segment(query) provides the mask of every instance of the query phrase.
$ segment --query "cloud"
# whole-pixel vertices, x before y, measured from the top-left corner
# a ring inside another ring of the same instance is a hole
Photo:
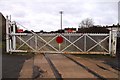
[[[36,31],[44,30],[45,31],[49,31],[56,30],[60,29],[60,16],[59,11],[64,11],[63,16],[63,28],[68,27],[74,27],[78,28],[80,21],[88,17],[93,19],[96,25],[107,25],[116,24],[118,20],[118,11],[117,4],[118,0],[104,0],[106,1],[100,0],[102,1],[94,0],[68,0],[70,1],[66,0],[32,0],[26,1],[28,0],[10,0],[12,1],[6,0],[1,0],[0,3],[0,10],[4,15],[4,16],[8,15],[12,15],[12,20],[16,21],[20,23],[26,27],[31,30],[32,29]]]

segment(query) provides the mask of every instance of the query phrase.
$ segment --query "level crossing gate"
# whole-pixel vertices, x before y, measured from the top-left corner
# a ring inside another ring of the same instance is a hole
[[[33,33],[35,32],[27,33],[16,33],[16,22],[11,22],[10,20],[6,19],[6,51],[9,52],[30,52],[47,53],[64,53],[83,54],[108,54],[115,55],[116,51],[116,32],[112,31],[111,31],[107,34],[103,34],[84,33],[86,34],[80,33],[49,33],[51,34],[45,33]],[[56,37],[61,37],[63,38],[63,42],[61,43],[57,43],[56,39],[58,38]],[[11,30],[10,28],[12,28],[12,32]]]

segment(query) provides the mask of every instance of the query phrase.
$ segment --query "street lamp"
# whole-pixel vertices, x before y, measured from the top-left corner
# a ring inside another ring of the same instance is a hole
[[[61,25],[61,33],[62,31],[62,17],[63,11],[60,11],[61,17],[60,23]]]

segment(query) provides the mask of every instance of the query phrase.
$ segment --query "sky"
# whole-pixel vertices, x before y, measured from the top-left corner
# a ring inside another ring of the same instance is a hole
[[[80,22],[85,19],[88,18],[92,18],[94,22],[94,25],[105,25],[103,26],[117,24],[118,22],[118,4],[119,0],[0,0],[0,11],[4,16],[8,15],[9,17],[11,14],[11,20],[16,22],[22,25],[27,29],[29,30],[40,31],[42,30],[47,31],[54,31],[60,29],[60,11],[63,11],[63,28],[70,28],[75,27],[73,28],[78,28]],[[18,24],[19,28],[25,29],[19,25]]]

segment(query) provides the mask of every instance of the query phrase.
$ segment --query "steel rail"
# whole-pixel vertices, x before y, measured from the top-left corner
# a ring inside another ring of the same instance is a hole
[[[85,69],[92,74],[102,80],[107,80],[107,79],[93,71],[87,67],[83,65],[79,62],[75,60],[69,56],[68,56],[64,54],[61,55],[63,55],[67,58],[69,59],[78,65]]]
[[[57,70],[55,66],[50,59],[47,54],[48,53],[44,53],[44,55],[46,59],[48,62],[48,63],[50,66],[57,80],[63,80],[61,75],[58,70]]]

